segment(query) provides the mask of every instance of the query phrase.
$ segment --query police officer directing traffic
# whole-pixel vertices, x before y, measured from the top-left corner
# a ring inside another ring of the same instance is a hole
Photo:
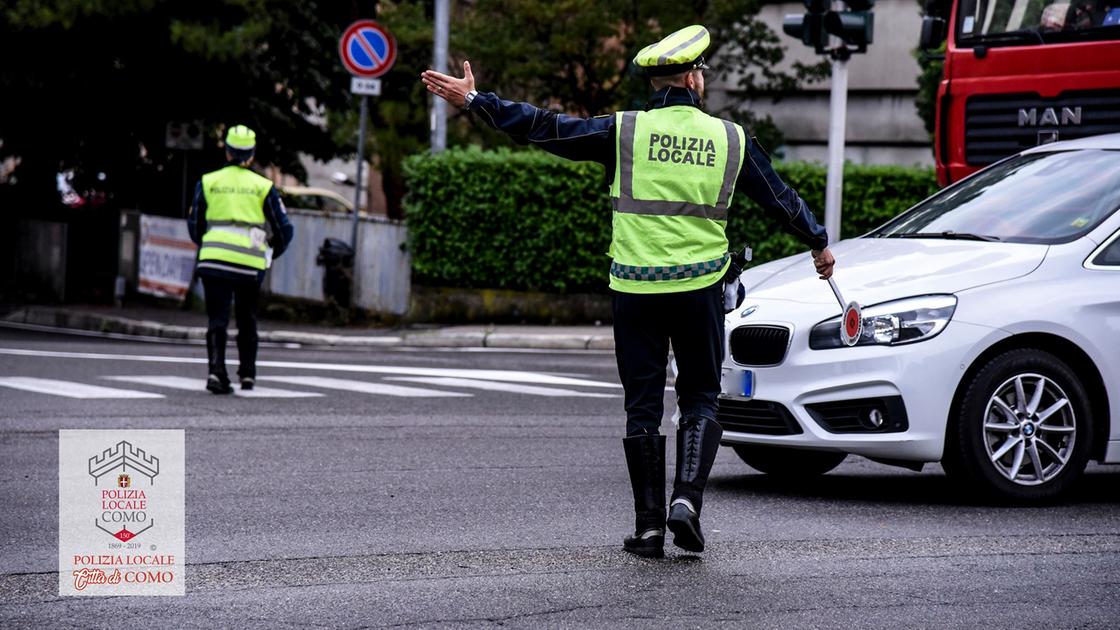
[[[261,284],[272,258],[282,254],[294,236],[294,229],[288,219],[278,193],[270,180],[248,169],[255,156],[256,133],[242,124],[229,128],[225,141],[227,164],[219,170],[205,174],[197,186],[187,220],[191,238],[199,246],[197,272],[203,284],[209,322],[206,337],[208,357],[208,374],[206,388],[214,394],[227,394],[233,391],[225,364],[225,349],[232,298],[238,329],[237,344],[240,362],[238,372],[242,389],[251,390],[255,386],[258,339],[255,313]]]
[[[815,266],[822,279],[831,276],[834,261],[825,232],[799,195],[779,179],[764,153],[739,125],[702,112],[705,63],[703,55],[711,40],[705,27],[694,24],[642,49],[632,61],[649,76],[653,92],[644,111],[627,111],[595,118],[571,117],[476,91],[469,62],[464,62],[462,80],[430,70],[421,75],[427,89],[522,143],[530,143],[567,159],[598,161],[606,166],[613,209],[610,276],[617,366],[624,389],[627,424],[623,444],[635,502],[635,531],[624,539],[624,550],[646,557],[662,557],[666,524],[673,533],[675,545],[691,552],[704,551],[704,539],[699,522],[705,485],[723,433],[716,419],[724,338],[723,280],[730,258],[725,229],[733,194],[741,190],[811,250]],[[681,417],[676,437],[676,476],[666,518],[665,489],[665,437],[659,434],[670,343],[679,369],[675,385]]]

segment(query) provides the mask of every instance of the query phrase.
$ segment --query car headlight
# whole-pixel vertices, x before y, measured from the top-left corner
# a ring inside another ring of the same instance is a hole
[[[897,345],[927,340],[939,334],[949,323],[957,305],[957,298],[952,295],[927,295],[887,302],[862,309],[863,329],[856,345]],[[841,340],[840,330],[842,315],[819,323],[812,329],[809,342],[810,348],[815,350],[845,347]]]

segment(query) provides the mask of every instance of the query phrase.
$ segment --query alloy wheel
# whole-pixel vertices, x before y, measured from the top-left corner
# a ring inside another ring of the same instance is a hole
[[[989,460],[993,466],[1002,476],[1016,484],[1027,486],[1040,485],[1055,478],[1066,466],[1073,452],[1077,436],[1074,406],[1060,386],[1055,381],[1037,373],[1023,373],[1008,379],[996,388],[988,402],[984,417],[984,442]]]

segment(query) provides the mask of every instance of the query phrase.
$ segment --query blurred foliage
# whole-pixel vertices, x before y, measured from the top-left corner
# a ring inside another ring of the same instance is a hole
[[[472,148],[407,159],[405,171],[409,192],[405,203],[410,229],[410,248],[415,283],[433,286],[531,290],[563,293],[605,290],[612,215],[603,168],[598,163],[565,161],[542,152],[483,151]],[[847,165],[844,177],[842,230],[845,236],[858,236],[881,224],[937,190],[932,168]],[[784,217],[773,218],[742,194],[734,196],[727,231],[732,248],[752,245],[755,265],[806,250],[797,239],[783,231]],[[775,163],[775,169],[817,212],[818,221],[823,219],[826,167],[807,162]]]
[[[936,56],[945,54],[945,47],[944,43],[938,51],[927,52],[919,49],[914,49],[913,54],[920,68],[920,72],[917,78],[918,92],[915,98],[915,105],[918,115],[922,120],[931,140],[931,147],[933,146],[936,118],[936,108],[938,88],[942,79],[944,62]]]
[[[338,109],[348,106],[347,75],[337,58],[337,38],[343,25],[358,16],[360,3],[314,0],[7,0],[0,10],[0,58],[7,60],[0,69],[0,156],[18,155],[22,161],[16,175],[27,200],[38,203],[54,198],[54,173],[65,167],[106,173],[121,203],[177,207],[184,155],[164,147],[166,123],[202,121],[207,135],[206,151],[189,153],[190,179],[224,161],[217,142],[225,125],[245,123],[258,131],[258,161],[300,176],[299,152],[327,160],[339,152],[337,144],[319,121],[323,108]]]
[[[931,139],[931,152],[936,140],[935,135],[937,92],[943,77],[944,57],[948,46],[944,40],[936,50],[924,51],[918,47],[911,51],[921,70],[917,78],[918,92],[915,98],[915,107]],[[938,16],[948,19],[950,6],[948,2],[941,0],[917,0],[922,9],[923,15]]]
[[[793,74],[774,70],[785,50],[777,34],[756,18],[762,0],[714,0],[685,3],[657,0],[602,2],[595,0],[476,0],[452,3],[449,68],[452,74],[462,77],[462,61],[470,60],[479,91],[493,91],[505,99],[530,102],[542,107],[579,116],[595,116],[623,109],[642,109],[650,92],[649,81],[633,72],[630,61],[639,49],[682,27],[698,23],[708,26],[713,43],[705,55],[711,66],[706,80],[728,82],[730,107],[715,113],[745,125],[769,148],[782,145],[781,136],[767,118],[759,119],[741,105],[747,97],[792,91],[804,80],[825,77],[828,63],[811,67],[796,65]],[[385,77],[387,86],[403,82],[414,105],[431,99],[415,79],[432,61],[432,1],[381,1],[379,19],[393,31],[400,45],[399,64]],[[377,147],[388,162],[426,146],[430,126],[426,107],[390,111],[389,98],[377,104],[387,130],[377,130]],[[509,139],[466,114],[449,111],[448,146],[475,144],[490,148],[509,146]]]
[[[429,98],[417,76],[432,62],[434,0],[7,0],[0,8],[0,59],[0,155],[22,158],[15,177],[27,199],[54,200],[54,174],[65,167],[106,173],[123,205],[177,207],[184,169],[191,187],[199,174],[221,164],[220,133],[227,124],[244,123],[258,130],[258,164],[274,166],[301,178],[300,152],[324,160],[356,152],[358,99],[348,93],[349,77],[339,60],[337,40],[347,24],[361,17],[374,17],[393,32],[399,45],[396,65],[382,78],[382,96],[372,99],[368,152],[382,172],[391,216],[398,216],[405,187],[402,160],[429,148]],[[797,66],[793,74],[773,70],[784,53],[776,33],[755,18],[762,0],[712,0],[684,3],[655,0],[604,3],[593,0],[466,0],[452,3],[451,68],[470,57],[481,89],[581,116],[644,106],[649,82],[631,72],[629,61],[639,48],[687,24],[704,23],[712,33],[708,79],[730,82],[730,102],[794,89],[802,79],[820,76],[819,70]],[[448,144],[507,145],[507,138],[452,110]],[[166,123],[202,121],[207,133],[206,151],[185,153],[164,148]],[[750,127],[766,147],[782,144],[773,126],[734,106],[720,113]]]

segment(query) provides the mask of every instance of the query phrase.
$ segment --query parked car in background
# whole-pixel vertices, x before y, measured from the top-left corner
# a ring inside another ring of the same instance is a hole
[[[1089,460],[1120,464],[1120,133],[1040,146],[1001,161],[934,195],[869,234],[835,244],[836,280],[846,298],[863,304],[863,329],[854,347],[840,340],[840,309],[827,283],[819,280],[805,254],[768,263],[743,272],[748,299],[727,317],[726,348],[718,419],[724,428],[723,440],[751,467],[775,475],[814,475],[830,471],[852,452],[880,462],[920,469],[924,463],[940,461],[949,475],[999,496],[1031,501],[1059,496],[1081,475]]]
[[[297,186],[277,186],[285,207],[330,212],[339,212],[348,213],[353,211],[353,203],[340,194],[330,190],[321,188]]]

